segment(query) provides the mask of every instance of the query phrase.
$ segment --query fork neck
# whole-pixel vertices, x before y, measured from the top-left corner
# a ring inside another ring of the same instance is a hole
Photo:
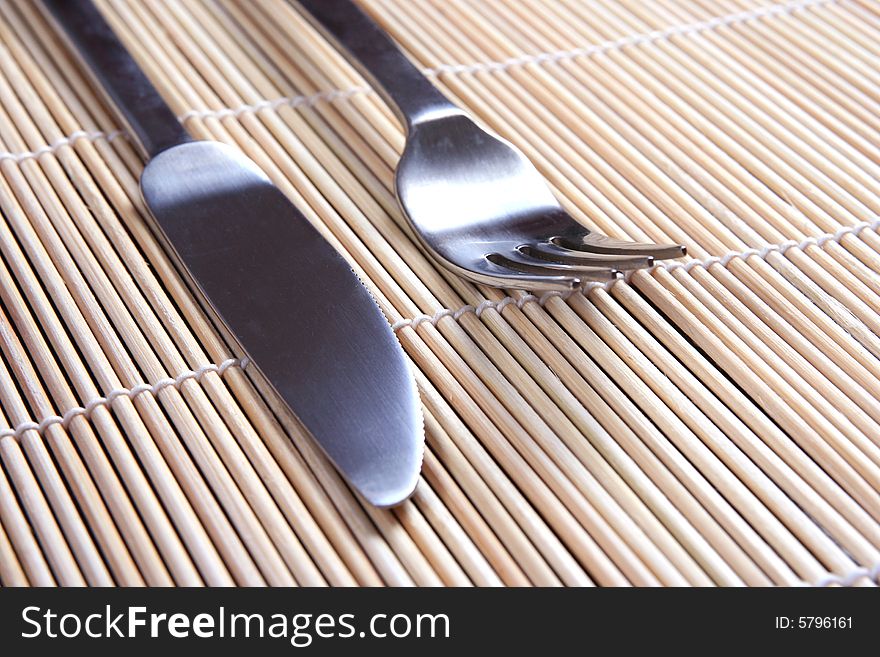
[[[383,29],[351,0],[296,0],[305,11],[304,16],[339,48],[359,71],[379,92],[409,131],[423,121],[462,112],[438,90],[406,56]]]

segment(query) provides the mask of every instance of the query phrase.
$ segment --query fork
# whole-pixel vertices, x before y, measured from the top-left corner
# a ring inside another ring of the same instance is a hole
[[[308,20],[343,51],[352,64],[377,89],[407,129],[407,141],[395,174],[395,190],[401,209],[422,245],[438,262],[465,278],[494,287],[558,291],[573,291],[589,281],[614,281],[623,271],[652,266],[655,259],[683,257],[686,247],[623,241],[595,232],[578,223],[559,203],[541,174],[516,146],[479,125],[469,114],[449,100],[411,63],[386,32],[351,0],[297,0]]]

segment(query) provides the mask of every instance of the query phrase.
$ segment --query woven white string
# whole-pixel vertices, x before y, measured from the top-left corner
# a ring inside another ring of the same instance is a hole
[[[246,113],[253,113],[265,109],[275,110],[283,106],[297,107],[304,106],[311,107],[319,103],[348,99],[355,95],[372,93],[371,89],[367,87],[354,87],[343,90],[332,90],[321,92],[311,95],[305,95],[290,97],[282,97],[271,100],[265,100],[252,104],[248,104],[233,108],[224,108],[217,110],[192,110],[178,117],[181,122],[185,122],[193,118],[205,119],[210,118],[218,119],[228,117],[238,117]]]
[[[595,55],[734,25],[768,17],[791,14],[812,7],[835,4],[838,0],[795,0],[697,22],[630,36],[582,48],[523,56],[496,62],[442,65],[423,71],[427,75],[433,77],[503,71],[535,64],[539,65]],[[208,373],[213,372],[221,375],[230,367],[246,367],[247,359],[229,359],[218,364],[210,364],[151,384],[143,383],[130,388],[114,389],[105,396],[91,400],[84,406],[70,409],[61,416],[50,416],[38,422],[26,421],[13,428],[0,431],[0,438],[12,437],[17,439],[29,431],[43,432],[50,426],[57,424],[67,428],[73,419],[80,416],[89,418],[96,408],[109,406],[120,397],[134,398],[143,393],[155,395],[165,388],[179,389],[187,380],[200,380]],[[682,268],[688,271],[694,267],[707,267],[716,263],[725,266],[733,259],[754,256],[764,259],[772,252],[784,253],[793,248],[803,250],[810,246],[841,241],[846,235],[856,235],[866,229],[877,230],[880,226],[879,220],[843,228],[835,233],[809,238],[800,242],[790,241],[685,263],[660,263],[655,266],[670,270]],[[178,117],[182,123],[192,119],[236,117],[265,109],[273,110],[283,106],[296,107],[347,99],[356,95],[371,93],[371,89],[364,87],[352,87],[299,96],[278,98],[232,108],[213,110],[192,110]],[[395,332],[407,327],[415,328],[426,322],[434,325],[447,316],[456,320],[471,311],[479,317],[487,308],[500,312],[510,304],[521,309],[526,303],[536,302],[543,306],[552,297],[568,298],[572,293],[549,292],[540,296],[529,294],[519,298],[507,297],[498,301],[485,301],[476,306],[440,310],[432,316],[424,315],[398,322],[392,327]],[[80,130],[35,150],[17,153],[0,151],[0,161],[9,160],[20,162],[53,153],[65,146],[71,146],[81,139],[92,141],[103,139],[110,141],[126,134],[124,130],[87,132]],[[852,586],[863,578],[876,583],[880,582],[880,562],[869,568],[861,567],[845,575],[828,574],[811,585],[817,587]],[[587,289],[598,287],[609,289],[618,281],[590,285]]]
[[[52,416],[44,418],[38,422],[30,421],[22,422],[15,427],[0,431],[0,439],[11,437],[18,439],[29,431],[35,431],[41,433],[49,427],[56,424],[66,428],[74,418],[81,417],[89,418],[96,408],[103,407],[109,407],[117,398],[126,397],[133,399],[139,395],[145,393],[156,395],[162,390],[168,388],[174,388],[179,389],[186,381],[193,380],[199,381],[208,373],[213,372],[221,375],[231,367],[245,367],[247,363],[246,359],[229,359],[217,364],[209,364],[194,370],[185,371],[174,378],[168,378],[162,379],[152,384],[143,383],[130,388],[121,388],[110,391],[106,396],[93,399],[83,406],[70,409],[61,416]]]
[[[880,582],[880,562],[869,568],[860,567],[845,575],[837,575],[830,573],[820,579],[812,584],[804,584],[805,586],[824,587],[828,587],[836,585],[844,587],[851,587],[861,580],[865,579],[876,584]]]
[[[661,262],[646,270],[636,270],[650,272],[660,268],[669,271],[677,269],[688,271],[696,267],[707,268],[716,263],[726,267],[732,259],[755,257],[765,260],[770,253],[784,253],[792,249],[804,251],[811,246],[821,246],[830,242],[840,243],[844,237],[859,234],[865,230],[880,231],[880,219],[869,222],[863,222],[842,228],[836,232],[808,238],[802,241],[787,241],[780,244],[771,244],[764,247],[729,253],[700,260],[693,260],[686,262]],[[509,296],[497,301],[486,300],[476,306],[468,305],[455,309],[442,309],[431,315],[421,315],[396,322],[391,328],[396,332],[408,327],[415,328],[425,323],[435,326],[444,318],[449,317],[457,320],[466,313],[473,313],[478,317],[487,310],[494,310],[500,312],[510,304],[522,309],[526,304],[534,302],[542,306],[553,298],[567,299],[576,292],[548,292],[538,296],[530,293],[517,298]],[[622,280],[627,283],[635,271],[631,271],[622,279],[605,283],[588,283],[577,293],[588,292],[593,289],[601,288],[607,291]]]
[[[60,138],[48,145],[39,148],[33,151],[14,153],[6,151],[0,151],[0,161],[7,160],[11,160],[19,163],[31,159],[35,159],[45,154],[55,153],[61,148],[65,146],[72,146],[78,141],[84,139],[90,141],[95,141],[101,139],[105,139],[111,141],[119,137],[127,137],[127,133],[122,130],[117,130],[110,132],[98,131],[92,132],[88,132],[80,130],[75,132],[68,136]]]
[[[666,29],[633,35],[577,49],[527,55],[500,61],[469,64],[447,64],[422,70],[427,77],[439,77],[445,74],[458,75],[485,72],[497,72],[534,64],[540,65],[595,55],[670,39],[674,37],[700,33],[764,18],[791,14],[813,7],[836,3],[840,0],[794,0],[696,22],[672,26]],[[236,117],[266,109],[276,109],[282,106],[313,106],[318,103],[346,99],[356,95],[372,93],[370,87],[352,87],[347,89],[328,90],[311,95],[304,95],[265,100],[232,108],[224,108],[217,110],[192,110],[179,117],[182,123],[192,118],[213,118]]]
[[[674,37],[700,33],[764,18],[791,14],[813,7],[835,3],[839,0],[794,0],[790,2],[776,4],[722,16],[698,22],[674,26],[660,30],[633,35],[581,48],[514,57],[503,61],[484,63],[442,65],[425,71],[426,75],[439,76],[446,73],[455,75],[504,71],[533,64],[545,64],[585,57],[589,57],[608,52],[668,40]]]
[[[85,406],[70,409],[62,416],[51,416],[38,422],[28,421],[9,429],[0,431],[0,438],[11,437],[20,438],[25,432],[33,430],[40,432],[54,424],[60,424],[66,428],[71,420],[78,416],[89,417],[96,407],[109,405],[118,397],[125,396],[132,398],[145,392],[155,394],[167,387],[179,388],[185,381],[192,379],[199,380],[209,371],[221,374],[231,367],[246,366],[246,359],[229,359],[219,364],[210,364],[193,371],[186,371],[173,378],[166,378],[151,384],[140,384],[132,388],[122,388],[111,391],[105,396],[90,401]],[[683,263],[659,263],[651,269],[663,268],[669,270],[681,268],[687,270],[697,266],[707,268],[715,263],[725,266],[734,258],[758,257],[763,259],[773,252],[784,253],[791,249],[804,250],[811,246],[821,246],[830,242],[839,243],[846,235],[856,235],[867,229],[880,231],[880,219],[843,228],[835,233],[809,238],[799,242],[792,241],[777,245],[769,245],[762,248],[727,254],[723,256]],[[391,328],[396,332],[408,328],[416,328],[425,322],[436,326],[446,316],[456,320],[468,313],[474,313],[478,318],[485,311],[490,309],[500,312],[510,304],[522,309],[526,304],[534,302],[544,306],[550,298],[567,298],[576,292],[548,292],[542,295],[526,294],[519,298],[507,297],[497,301],[487,300],[475,306],[468,305],[457,309],[443,309],[432,315],[422,315],[395,323]],[[600,287],[607,290],[620,281],[614,281],[607,283],[597,283],[584,289]]]
[[[829,242],[839,242],[848,235],[857,235],[867,229],[877,231],[880,227],[880,219],[869,222],[863,222],[842,228],[836,232],[807,238],[799,242],[791,240],[778,244],[770,244],[762,247],[733,252],[700,260],[696,259],[684,263],[674,262],[661,262],[646,271],[662,268],[669,271],[681,268],[688,272],[695,267],[707,268],[714,264],[726,266],[732,259],[754,257],[766,259],[769,254],[777,252],[783,254],[790,249],[797,249],[802,251],[811,246],[821,246]],[[522,310],[525,304],[535,302],[543,306],[550,299],[555,297],[567,299],[573,292],[548,292],[538,296],[530,294],[517,298],[509,296],[497,301],[486,300],[476,306],[468,305],[455,309],[442,309],[431,315],[421,315],[396,322],[391,328],[396,332],[408,327],[416,328],[425,322],[435,326],[447,316],[457,320],[465,314],[474,313],[479,317],[485,311],[491,309],[499,312],[511,304]],[[72,143],[79,139],[113,138],[125,135],[121,130],[109,134],[80,132],[37,151],[17,154],[0,153],[0,160],[7,157],[20,161],[24,159],[32,158]],[[587,284],[581,291],[586,292],[597,287],[609,290],[620,281],[611,281],[606,283]],[[629,272],[623,280],[627,282],[634,272]]]
[[[166,388],[180,388],[184,382],[191,380],[201,380],[209,371],[221,375],[232,367],[247,367],[247,359],[229,359],[217,364],[210,364],[195,370],[186,371],[173,378],[166,378],[151,384],[140,384],[131,388],[121,388],[112,391],[105,396],[93,399],[84,406],[70,409],[62,416],[50,416],[38,422],[24,422],[13,428],[0,431],[0,439],[11,437],[18,439],[28,431],[35,431],[41,434],[50,426],[59,424],[66,428],[73,419],[80,416],[89,418],[96,408],[109,406],[116,398],[125,397],[133,399],[143,393],[156,394]],[[880,583],[880,562],[870,567],[860,567],[844,575],[829,573],[812,584],[805,582],[801,586],[827,587],[834,586],[851,587],[864,578],[875,583]]]
[[[672,26],[666,29],[633,35],[577,49],[535,54],[500,61],[470,64],[447,64],[424,70],[425,75],[436,77],[446,74],[456,75],[483,72],[501,71],[533,64],[543,64],[591,56],[638,45],[648,44],[678,36],[700,33],[764,18],[791,14],[813,7],[831,4],[837,4],[840,0],[793,0],[697,22]],[[343,100],[359,94],[371,93],[371,89],[364,87],[354,87],[346,89],[329,90],[313,94],[263,100],[233,108],[223,108],[215,110],[192,110],[178,117],[182,123],[192,119],[236,117],[266,109],[276,109],[283,106],[313,106],[318,103]],[[49,145],[24,153],[0,152],[0,160],[8,159],[20,162],[54,152],[60,147],[73,144],[78,139],[98,140],[102,138],[111,139],[123,135],[123,131],[118,130],[113,132],[90,132],[78,131]]]

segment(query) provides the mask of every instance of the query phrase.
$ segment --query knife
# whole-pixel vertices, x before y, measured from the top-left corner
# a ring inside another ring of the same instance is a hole
[[[368,502],[381,507],[396,505],[410,496],[418,480],[424,444],[423,420],[414,378],[401,347],[376,302],[341,255],[320,234],[256,164],[236,150],[219,142],[193,141],[90,0],[44,0],[51,14],[93,79],[114,106],[147,162],[139,183],[152,228],[210,316],[241,358],[247,357],[247,372],[267,395],[273,409],[292,413],[309,431],[342,475]]]

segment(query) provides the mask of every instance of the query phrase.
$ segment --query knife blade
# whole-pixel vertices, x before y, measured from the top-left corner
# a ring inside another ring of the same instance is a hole
[[[420,472],[424,439],[422,416],[414,378],[401,347],[376,302],[350,266],[256,164],[238,151],[219,142],[193,141],[90,0],[44,0],[72,50],[124,122],[147,161],[139,183],[153,229],[185,279],[237,354],[247,358],[247,371],[275,409],[298,419],[353,488],[372,504],[383,507],[399,504],[413,492]]]

